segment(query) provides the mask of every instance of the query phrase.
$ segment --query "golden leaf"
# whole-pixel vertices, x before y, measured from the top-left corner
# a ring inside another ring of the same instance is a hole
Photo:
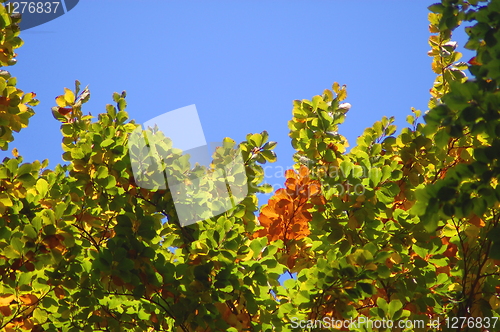
[[[0,295],[0,307],[2,306],[6,306],[8,305],[14,300],[15,296],[16,295],[10,294]]]
[[[24,294],[26,295],[22,295],[18,298],[23,302],[24,305],[32,305],[38,301],[38,299],[36,295],[32,294]]]

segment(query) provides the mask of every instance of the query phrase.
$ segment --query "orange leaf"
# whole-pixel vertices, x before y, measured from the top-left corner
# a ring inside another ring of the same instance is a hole
[[[468,221],[473,225],[474,225],[479,228],[481,228],[485,226],[486,225],[484,221],[476,215],[475,215]]]
[[[24,294],[26,295],[22,295],[18,298],[26,305],[31,305],[37,302],[38,300],[37,296],[36,296],[32,294]]]
[[[432,33],[439,33],[439,29],[434,25],[429,25],[429,31]]]
[[[482,65],[482,62],[481,64],[478,60],[477,62],[476,56],[472,57],[468,62],[469,64],[474,65]]]
[[[450,266],[444,266],[442,267],[436,267],[436,275],[437,275],[441,273],[446,273],[444,274],[450,275],[450,270],[451,272]]]
[[[285,241],[291,239],[300,239],[309,235],[309,223],[312,219],[312,215],[307,211],[315,205],[310,202],[317,204],[323,204],[326,202],[321,193],[321,186],[319,181],[309,179],[309,169],[303,165],[298,173],[293,170],[287,170],[285,173],[286,178],[285,185],[286,189],[278,189],[268,202],[262,209],[258,219],[260,223],[264,228],[255,233],[253,237],[258,237],[267,236],[270,242],[280,239]]]

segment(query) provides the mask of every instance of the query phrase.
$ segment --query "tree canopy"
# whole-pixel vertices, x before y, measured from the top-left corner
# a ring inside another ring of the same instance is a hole
[[[64,165],[48,168],[48,161],[25,162],[16,149],[0,163],[0,325],[2,331],[317,331],[323,328],[339,331],[499,331],[500,308],[500,1],[445,0],[428,8],[432,69],[436,74],[427,111],[414,110],[406,119],[409,125],[398,132],[393,117],[384,117],[365,130],[351,149],[340,128],[349,109],[346,87],[337,83],[309,100],[294,100],[289,128],[296,166],[285,173],[286,181],[262,207],[257,206],[257,193],[270,192],[271,186],[265,183],[262,164],[276,161],[275,145],[266,132],[250,134],[239,145],[227,137],[213,155],[214,162],[233,157],[238,146],[244,162],[248,194],[236,207],[209,219],[185,227],[180,224],[169,188],[143,189],[134,178],[128,141],[138,124],[128,118],[126,92],[112,94],[112,101],[98,117],[89,115],[85,104],[91,96],[88,88],[81,89],[79,82],[56,98],[52,113],[61,126]],[[35,93],[26,93],[16,88],[16,79],[3,69],[0,73],[0,147],[6,151],[14,140],[13,134],[26,127],[36,105]],[[15,64],[15,50],[21,46],[19,18],[9,15],[4,6],[0,6],[0,66]],[[462,62],[451,32],[462,24],[467,24],[468,41],[465,47],[477,53],[472,59]],[[175,151],[168,152],[175,172],[187,174],[201,171]],[[214,209],[214,201],[208,195],[193,198],[193,203]],[[390,322],[395,326],[347,323],[364,320]],[[147,145],[161,147],[167,140],[161,134]],[[424,321],[424,325],[397,326],[396,321]],[[282,284],[277,279],[286,273],[292,276]]]

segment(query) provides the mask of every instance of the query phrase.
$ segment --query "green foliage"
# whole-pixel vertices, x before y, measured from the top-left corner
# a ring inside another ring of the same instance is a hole
[[[311,100],[294,101],[289,125],[296,169],[286,171],[286,182],[263,207],[258,208],[256,194],[271,191],[264,182],[263,164],[276,161],[275,146],[266,132],[249,134],[239,146],[245,167],[234,171],[233,182],[248,181],[248,196],[230,210],[195,224],[181,227],[169,187],[156,175],[165,171],[181,180],[197,177],[235,158],[236,143],[227,137],[214,154],[211,168],[193,166],[156,127],[145,146],[127,146],[139,125],[128,119],[126,93],[114,93],[110,104],[96,118],[82,112],[91,92],[77,83],[58,97],[51,113],[61,124],[63,158],[67,163],[48,170],[48,161],[26,163],[16,150],[0,164],[0,329],[10,331],[293,331],[293,322],[331,319],[341,321],[361,319],[426,321],[427,327],[408,328],[404,331],[450,331],[445,325],[431,326],[429,322],[453,317],[500,318],[500,190],[498,179],[500,175],[499,52],[499,10],[497,2],[446,0],[429,7],[431,58],[436,76],[427,113],[413,109],[406,119],[410,126],[397,132],[393,117],[384,117],[365,130],[348,153],[347,139],[338,133],[349,109],[346,87],[336,84]],[[3,95],[0,100],[0,143],[4,150],[13,139],[11,133],[25,127],[37,100],[15,88],[16,80],[4,71],[0,78]],[[12,50],[21,45],[15,18],[8,17],[2,6],[0,23],[5,65],[14,57]],[[462,62],[450,34],[463,21],[472,21],[466,47],[478,52],[468,63]],[[151,181],[153,190],[140,187],[133,175],[131,159],[141,160],[141,172]],[[206,193],[192,199],[200,206],[215,210],[217,199]],[[169,167],[158,168],[159,160],[142,158],[149,147],[170,161]],[[335,330],[382,331],[374,328],[354,326]],[[278,278],[286,272],[296,276],[279,285]],[[467,79],[464,69],[469,70],[475,78]],[[318,330],[311,324],[302,330]],[[481,329],[465,327],[469,332]]]

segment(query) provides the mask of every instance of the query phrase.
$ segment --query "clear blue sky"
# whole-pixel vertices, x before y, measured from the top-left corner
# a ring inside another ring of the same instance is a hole
[[[430,66],[428,39],[427,6],[436,1],[297,1],[291,0],[223,1],[83,0],[72,10],[58,19],[20,33],[26,44],[18,50],[18,64],[7,69],[18,78],[18,86],[26,92],[35,91],[40,102],[28,128],[17,134],[10,148],[17,147],[27,161],[49,158],[51,167],[60,162],[61,146],[60,123],[52,118],[50,108],[55,105],[55,97],[63,92],[64,87],[73,88],[75,79],[80,80],[83,86],[90,85],[91,98],[82,111],[95,115],[104,111],[106,103],[112,103],[111,93],[126,90],[129,116],[142,123],[165,112],[193,104],[197,107],[207,141],[219,141],[226,136],[241,142],[246,134],[268,130],[271,140],[277,141],[278,166],[291,166],[293,150],[288,137],[287,122],[291,117],[293,99],[308,99],[330,87],[335,80],[348,86],[348,102],[353,105],[340,131],[353,144],[362,131],[384,115],[396,116],[398,127],[405,126],[405,118],[412,106],[425,112],[434,76]],[[461,30],[455,38],[462,48],[465,39]],[[269,179],[270,184],[281,183],[282,179]],[[8,152],[0,152],[0,158],[12,155]],[[465,62],[471,57],[469,53],[464,56]]]

